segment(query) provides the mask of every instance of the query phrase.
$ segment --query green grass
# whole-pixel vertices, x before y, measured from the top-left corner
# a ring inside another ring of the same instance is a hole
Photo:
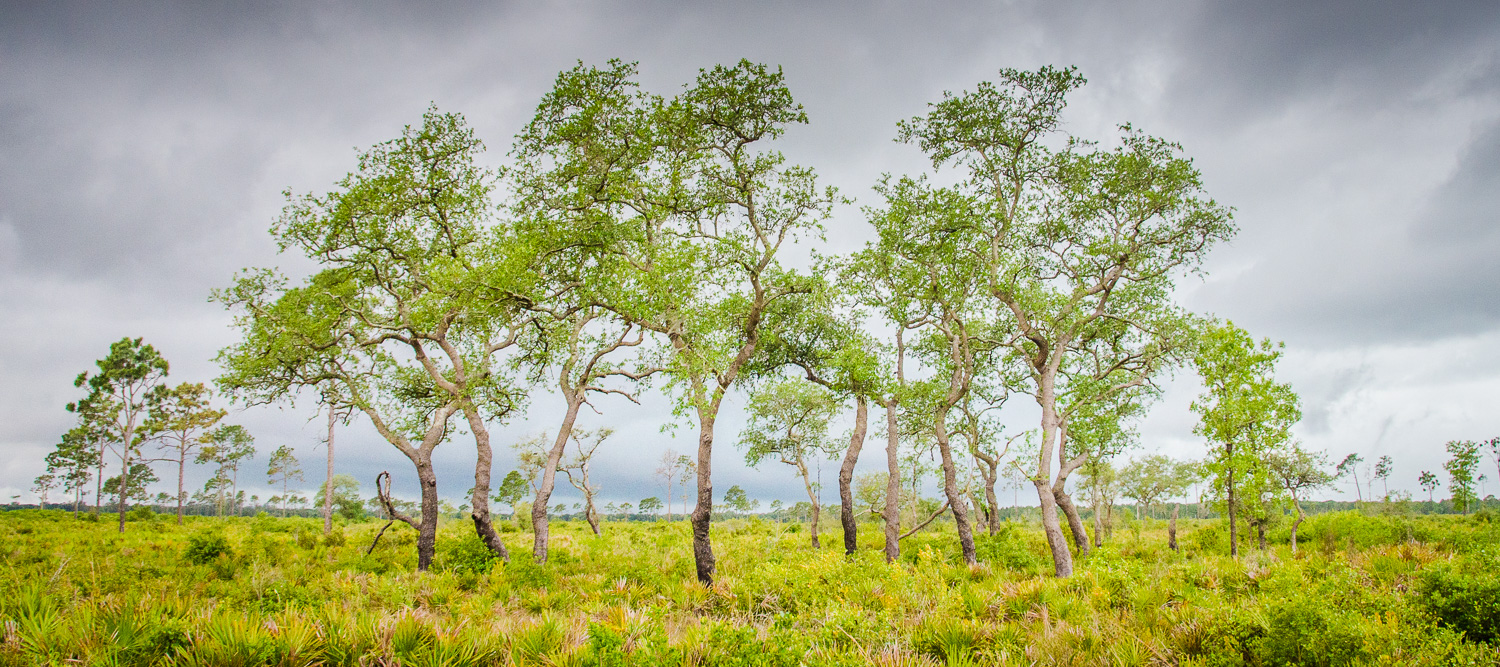
[[[799,526],[731,519],[714,527],[720,579],[709,589],[694,581],[687,523],[606,523],[604,537],[593,537],[582,522],[555,523],[551,563],[537,566],[529,557],[530,533],[503,533],[514,554],[509,565],[490,560],[464,520],[442,525],[434,572],[415,574],[414,531],[394,526],[371,555],[363,554],[380,523],[344,524],[326,538],[313,519],[191,519],[183,528],[165,520],[131,522],[123,536],[108,522],[77,521],[63,511],[0,512],[0,614],[5,628],[0,665],[793,665],[1498,664],[1491,619],[1473,617],[1500,610],[1500,528],[1484,518],[1319,515],[1303,526],[1300,554],[1290,554],[1284,528],[1264,554],[1249,544],[1238,562],[1225,556],[1227,536],[1217,521],[1183,521],[1182,553],[1167,551],[1164,523],[1126,524],[1068,580],[1049,578],[1050,562],[1038,527],[1017,524],[996,537],[980,537],[981,567],[962,566],[950,525],[905,540],[901,562],[884,564],[876,525],[862,528],[862,551],[850,560],[833,548],[813,551]]]

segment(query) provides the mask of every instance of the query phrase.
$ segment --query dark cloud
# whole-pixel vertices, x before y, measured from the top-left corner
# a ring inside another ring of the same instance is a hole
[[[72,377],[123,335],[146,336],[174,360],[173,382],[210,380],[214,352],[234,339],[223,312],[205,298],[242,266],[277,264],[301,270],[295,258],[277,257],[266,230],[281,206],[281,190],[323,191],[352,166],[353,149],[393,137],[430,103],[466,113],[497,161],[557,72],[577,61],[639,60],[645,87],[667,95],[691,80],[698,68],[745,58],[780,64],[813,123],[789,132],[783,148],[792,159],[816,167],[827,182],[862,200],[879,174],[922,171],[920,153],[891,141],[896,121],[922,112],[942,91],[969,88],[1001,67],[1076,63],[1091,82],[1070,105],[1069,130],[1106,140],[1121,121],[1184,143],[1216,197],[1238,208],[1240,237],[1211,256],[1208,283],[1184,287],[1190,305],[1239,320],[1258,334],[1290,341],[1302,355],[1287,374],[1308,387],[1306,437],[1337,449],[1352,420],[1393,423],[1350,407],[1362,401],[1399,416],[1381,446],[1398,447],[1432,423],[1499,425],[1469,408],[1438,408],[1400,391],[1399,363],[1368,365],[1368,348],[1435,369],[1418,384],[1432,389],[1484,386],[1500,375],[1497,355],[1474,343],[1497,331],[1500,179],[1500,6],[1493,3],[974,3],[938,6],[912,3],[659,3],[623,3],[0,3],[0,312],[12,341],[0,356],[0,444],[12,458],[0,475],[0,488],[25,489],[41,454],[66,427]],[[664,399],[611,410],[596,423],[621,428],[600,479],[616,500],[659,495],[650,471],[663,448],[687,451],[689,436],[656,431],[669,409]],[[796,499],[801,489],[786,471],[745,469],[732,445],[738,420],[724,418],[717,486],[740,484],[762,498]],[[287,442],[312,459],[319,429],[310,406],[240,412],[268,450]],[[403,487],[404,459],[357,425],[349,431],[345,460],[363,483],[389,468]],[[1194,442],[1184,387],[1159,407],[1148,437],[1180,447]],[[868,232],[858,210],[849,206],[830,222],[829,245],[838,252],[856,247]],[[556,426],[540,396],[532,419],[500,429],[505,442]],[[473,456],[455,442],[439,451],[444,478],[463,479]],[[1445,345],[1478,359],[1454,368],[1437,362]]]

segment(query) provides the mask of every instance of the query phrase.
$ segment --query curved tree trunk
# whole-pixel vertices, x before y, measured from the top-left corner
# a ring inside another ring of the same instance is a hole
[[[1072,555],[1067,544],[1067,539],[1062,533],[1055,496],[1052,491],[1050,482],[1033,480],[1038,491],[1043,528],[1053,558],[1055,576],[1061,578],[1071,576],[1073,569]]]
[[[468,406],[465,410],[465,416],[468,421],[475,440],[476,448],[476,462],[474,487],[471,497],[471,518],[475,526],[476,532],[482,542],[505,562],[509,562],[508,551],[493,526],[489,503],[492,469],[492,450],[488,431],[481,416],[473,406]],[[333,425],[330,421],[330,443]]]
[[[900,555],[900,505],[899,434],[896,415],[897,400],[893,397],[885,402],[888,433],[886,452],[887,456],[888,474],[884,513],[885,555],[887,563],[896,561]]]
[[[711,483],[713,433],[715,417],[703,415],[700,411],[700,435],[697,456],[697,493],[696,504],[691,515],[694,554],[697,578],[704,585],[712,585],[715,574],[715,559],[712,547],[710,533],[712,521],[712,481]]]
[[[955,465],[952,455],[946,424],[947,409],[939,409],[936,414],[935,425],[936,437],[941,457],[944,479],[944,491],[952,511],[957,529],[962,555],[965,563],[971,566],[977,564],[977,556],[967,509],[963,496],[957,486]]]
[[[853,503],[852,484],[853,472],[858,460],[867,431],[868,400],[864,395],[856,394],[856,409],[855,422],[849,446],[841,464],[838,478],[841,507],[840,518],[843,530],[843,542],[846,555],[853,555],[857,549],[857,525]]]
[[[555,487],[557,469],[582,403],[582,394],[570,391],[565,386],[564,391],[568,393],[568,407],[554,443],[548,454],[547,460],[531,511],[534,534],[533,561],[539,564],[547,562],[550,535],[549,516],[550,496]]]

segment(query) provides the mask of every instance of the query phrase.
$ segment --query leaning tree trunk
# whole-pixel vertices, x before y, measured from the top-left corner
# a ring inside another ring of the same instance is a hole
[[[1056,498],[1052,491],[1050,482],[1043,480],[1032,480],[1038,491],[1043,528],[1053,558],[1055,576],[1061,578],[1071,576],[1073,568],[1072,556],[1067,544],[1067,538],[1063,535],[1059,518]]]
[[[1091,551],[1091,543],[1075,505],[1069,495],[1064,491],[1054,487],[1054,496],[1058,506],[1062,511],[1067,520],[1070,532],[1079,557],[1087,557]]]
[[[884,512],[885,556],[888,563],[897,561],[900,555],[900,505],[899,434],[896,415],[897,400],[893,397],[885,402],[888,433],[886,452],[887,456],[888,472]]]
[[[942,463],[944,479],[944,490],[955,520],[963,558],[967,565],[977,565],[977,556],[967,509],[963,496],[957,486],[955,465],[952,455],[946,424],[947,409],[939,409],[936,414],[935,429]]]
[[[582,403],[582,392],[570,392],[568,399],[568,407],[554,443],[548,454],[547,462],[542,472],[542,478],[531,509],[534,534],[533,555],[534,562],[539,564],[547,562],[550,533],[549,520],[549,510],[550,496],[555,487],[557,469]]]
[[[1054,575],[1060,578],[1069,577],[1073,572],[1073,559],[1061,527],[1056,499],[1051,478],[1051,462],[1056,443],[1060,440],[1062,421],[1056,410],[1055,382],[1058,359],[1054,357],[1050,364],[1044,368],[1039,385],[1040,391],[1038,402],[1042,410],[1041,421],[1041,439],[1037,473],[1032,481],[1038,493],[1043,528],[1054,563]]]
[[[493,526],[489,505],[489,499],[492,469],[492,450],[489,438],[489,432],[477,410],[471,407],[464,411],[475,439],[477,456],[474,487],[471,499],[471,516],[477,533],[482,542],[505,562],[509,562],[508,551]],[[332,426],[330,422],[330,444],[332,441]]]
[[[854,427],[849,446],[841,464],[838,478],[841,507],[840,518],[843,530],[843,541],[846,555],[853,555],[857,549],[857,525],[853,502],[852,485],[853,473],[859,457],[866,434],[867,424],[868,402],[865,396],[856,394],[856,413]]]
[[[802,457],[799,453],[796,459],[792,461],[804,483],[805,491],[809,498],[811,509],[811,527],[810,531],[812,547],[816,550],[821,549],[818,529],[820,521],[820,503],[812,484],[809,472]]]
[[[712,450],[715,419],[715,415],[706,415],[699,411],[700,433],[697,457],[697,493],[696,504],[691,514],[691,521],[696,574],[699,581],[706,586],[712,584],[715,576],[715,557],[713,552],[710,533],[712,522],[712,506],[713,502],[711,477],[712,465]]]

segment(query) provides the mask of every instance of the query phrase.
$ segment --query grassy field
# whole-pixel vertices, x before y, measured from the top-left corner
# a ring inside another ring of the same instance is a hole
[[[441,527],[435,571],[414,574],[414,532],[399,524],[366,556],[378,522],[341,525],[328,537],[313,519],[193,519],[180,528],[168,517],[132,521],[122,536],[109,521],[81,521],[60,510],[0,512],[0,612],[5,626],[0,665],[769,665],[1500,664],[1500,523],[1481,516],[1368,516],[1347,512],[1314,516],[1302,529],[1300,553],[1291,554],[1285,529],[1273,533],[1270,550],[1229,559],[1225,531],[1218,521],[1183,521],[1181,553],[1169,551],[1162,521],[1127,522],[1067,580],[1053,579],[1039,527],[1018,523],[980,541],[981,567],[959,565],[951,524],[904,540],[902,561],[887,566],[878,550],[878,526],[862,528],[862,551],[850,560],[833,548],[812,550],[804,526],[749,519],[720,522],[714,536],[721,578],[711,589],[694,581],[687,523],[606,523],[603,537],[592,536],[580,521],[555,524],[551,563],[536,566],[527,554],[531,535],[507,526],[512,563],[492,563],[465,521],[449,520]]]

